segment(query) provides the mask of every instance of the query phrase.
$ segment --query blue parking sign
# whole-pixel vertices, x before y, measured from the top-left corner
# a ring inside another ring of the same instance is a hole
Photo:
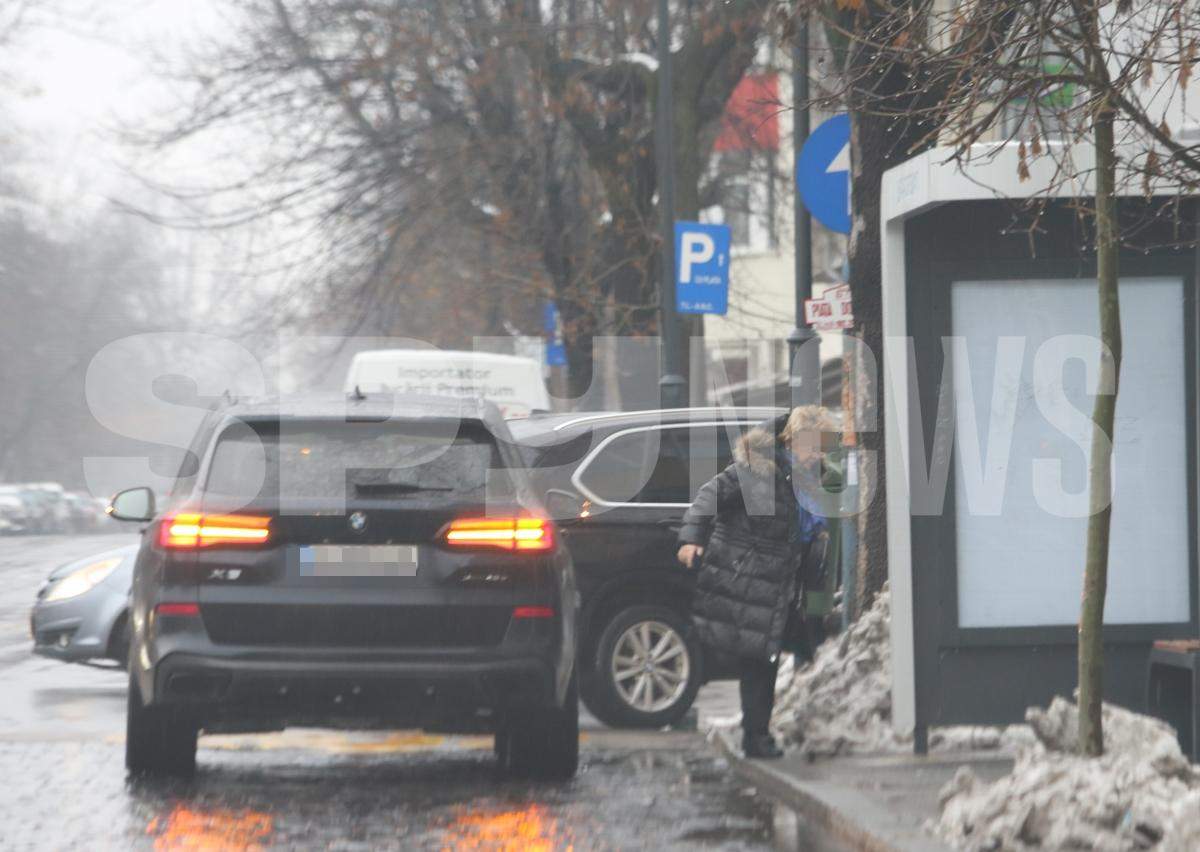
[[[729,276],[730,228],[724,225],[677,221],[675,225],[675,267],[676,309],[682,313],[709,313],[723,315],[727,312]]]

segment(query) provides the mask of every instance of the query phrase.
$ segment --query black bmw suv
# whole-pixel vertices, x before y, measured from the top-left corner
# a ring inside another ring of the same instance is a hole
[[[572,777],[578,762],[578,699],[574,668],[577,595],[572,560],[516,457],[505,423],[491,405],[423,398],[358,397],[220,406],[209,414],[194,441],[165,508],[156,511],[153,492],[143,487],[116,494],[109,511],[118,518],[148,522],[134,572],[126,756],[129,770],[186,774],[194,771],[198,733],[265,731],[296,725],[361,729],[415,727],[444,732],[494,732],[500,764],[514,774],[548,778]]]

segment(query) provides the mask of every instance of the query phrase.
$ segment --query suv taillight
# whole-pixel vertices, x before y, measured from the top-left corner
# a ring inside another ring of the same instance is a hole
[[[447,546],[463,548],[493,547],[509,551],[542,552],[554,550],[554,536],[552,522],[541,518],[519,517],[515,518],[466,518],[453,520],[446,528],[442,538]]]
[[[165,517],[161,523],[159,533],[159,546],[170,549],[188,549],[220,545],[255,546],[268,543],[270,517],[242,515],[208,515],[196,513],[177,513]]]

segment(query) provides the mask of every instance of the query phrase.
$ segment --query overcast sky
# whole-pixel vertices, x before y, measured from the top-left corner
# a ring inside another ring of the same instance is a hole
[[[188,93],[162,78],[164,63],[180,67],[189,52],[226,25],[219,14],[230,7],[230,0],[48,0],[68,11],[58,19],[25,32],[11,48],[0,52],[0,128],[4,174],[40,203],[26,208],[41,226],[56,233],[90,225],[97,213],[105,215],[113,198],[164,215],[179,211],[142,181],[204,185],[221,171],[215,151],[204,143],[176,149],[165,159],[123,144],[117,130],[146,129],[148,119],[160,131],[170,110],[186,102]],[[163,227],[153,233],[166,286],[188,293],[198,316],[218,302],[232,301],[231,291],[251,298],[271,280],[245,280],[244,247],[259,236],[255,228],[213,231]]]
[[[172,92],[152,73],[159,58],[178,58],[190,43],[216,27],[218,0],[63,0],[65,12],[60,18],[26,33],[4,59],[4,70],[12,85],[4,94],[4,111],[12,120],[6,135],[15,142],[22,161],[21,176],[29,187],[51,203],[68,199],[85,200],[116,191],[123,180],[114,163],[127,158],[117,145],[112,129],[123,122],[136,124],[139,116],[152,115],[171,102]]]

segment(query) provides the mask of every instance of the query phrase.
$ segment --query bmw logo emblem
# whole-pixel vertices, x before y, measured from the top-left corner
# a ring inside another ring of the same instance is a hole
[[[356,533],[362,533],[366,530],[367,524],[367,517],[365,513],[360,511],[356,511],[349,515],[348,520],[349,528]]]

